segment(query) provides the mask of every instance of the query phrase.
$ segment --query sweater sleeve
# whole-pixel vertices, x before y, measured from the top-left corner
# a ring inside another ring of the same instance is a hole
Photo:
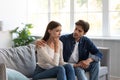
[[[60,65],[68,64],[65,62],[64,63],[63,54],[63,45],[61,41],[60,42]]]
[[[39,48],[37,48],[37,52],[41,57],[42,55],[42,60],[46,61],[45,62],[50,64],[54,66],[58,66],[59,64],[59,60],[60,54],[58,53],[54,53],[54,58],[52,59],[49,55],[45,48],[43,47]],[[39,59],[39,56],[38,57]]]

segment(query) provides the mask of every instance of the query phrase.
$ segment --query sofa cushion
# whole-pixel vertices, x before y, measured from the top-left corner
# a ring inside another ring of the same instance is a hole
[[[106,66],[101,66],[99,70],[99,77],[103,76],[108,74],[108,67]],[[86,75],[89,80],[89,72],[87,72]]]
[[[8,80],[30,80],[28,78],[21,73],[15,70],[7,68],[6,71],[6,75],[7,73]]]
[[[108,74],[108,67],[104,66],[102,66],[100,67],[99,76],[102,76]]]
[[[28,77],[32,77],[31,76],[33,73],[36,66],[35,51],[35,45],[31,44],[26,46],[21,46],[13,48],[4,48],[0,49],[0,64],[3,63],[5,63],[7,68],[10,68],[18,71],[22,73]]]

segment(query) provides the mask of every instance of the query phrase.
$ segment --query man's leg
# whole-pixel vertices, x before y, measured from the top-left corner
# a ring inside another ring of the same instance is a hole
[[[73,68],[75,69],[75,73],[78,79],[79,80],[88,80],[85,73],[84,69],[83,69],[79,67],[75,67],[77,68]]]
[[[90,76],[90,80],[98,80],[99,74],[99,63],[97,62],[92,62],[90,65],[89,70]]]

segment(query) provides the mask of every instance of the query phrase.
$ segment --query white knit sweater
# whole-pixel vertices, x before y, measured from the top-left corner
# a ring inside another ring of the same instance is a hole
[[[60,40],[60,45],[58,51],[58,53],[54,53],[54,50],[51,48],[46,44],[44,44],[46,45],[40,48],[37,48],[37,56],[38,62],[37,63],[41,68],[45,69],[49,69],[56,66],[66,64],[63,60],[63,45],[61,41]]]

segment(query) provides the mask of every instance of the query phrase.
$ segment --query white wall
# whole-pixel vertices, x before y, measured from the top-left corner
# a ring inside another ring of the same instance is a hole
[[[19,26],[20,25],[22,24],[20,23],[26,23],[27,19],[27,0],[0,0],[0,22],[1,20],[3,24],[2,27],[3,30],[11,30]]]
[[[1,36],[0,41],[0,48],[3,48],[12,47],[12,36],[10,32],[8,31],[0,31],[0,38]]]

